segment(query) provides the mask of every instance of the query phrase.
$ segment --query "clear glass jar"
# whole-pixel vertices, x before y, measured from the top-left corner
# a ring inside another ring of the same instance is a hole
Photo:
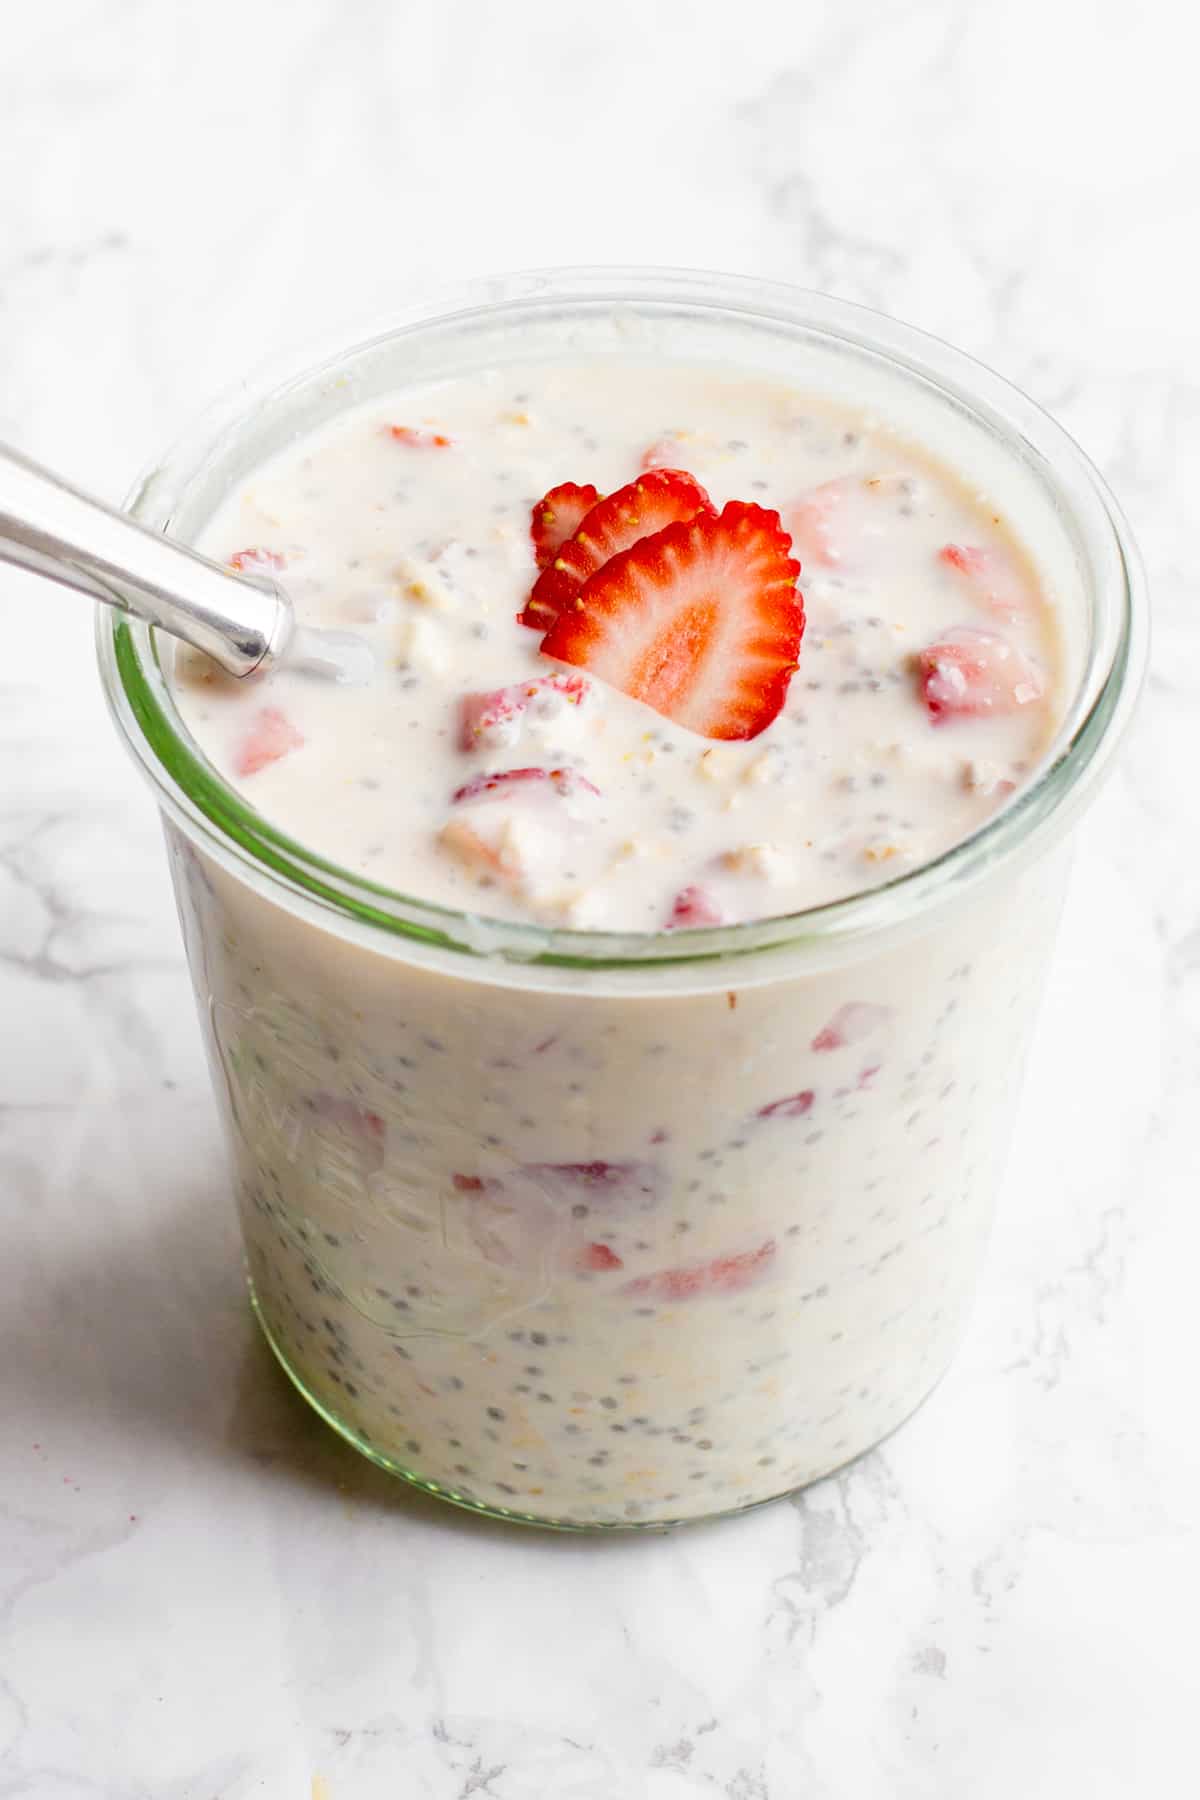
[[[205,762],[177,717],[150,632],[102,609],[99,652],[113,715],[157,790],[213,1077],[229,1139],[254,1301],[271,1346],[300,1390],[334,1427],[378,1464],[455,1503],[511,1518],[564,1527],[656,1526],[741,1509],[813,1481],[876,1443],[918,1406],[948,1365],[974,1287],[1065,874],[1068,829],[1092,792],[1130,714],[1145,657],[1145,609],[1130,535],[1099,478],[1064,432],[1009,385],[944,345],[865,310],[787,288],[690,273],[586,270],[512,276],[411,309],[368,340],[235,392],[148,476],[131,501],[135,517],[193,539],[232,483],[301,431],[376,393],[530,356],[641,355],[746,366],[889,415],[998,499],[1033,552],[1062,609],[1071,699],[1057,742],[1025,789],[968,841],[884,887],[789,917],[677,935],[588,933],[488,921],[381,888],[333,865],[260,818]],[[614,1283],[593,1239],[597,1218],[658,1269],[656,1276]]]

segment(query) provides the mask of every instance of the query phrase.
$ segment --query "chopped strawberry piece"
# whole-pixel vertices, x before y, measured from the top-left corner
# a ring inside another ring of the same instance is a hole
[[[773,1118],[777,1117],[796,1118],[805,1117],[811,1112],[816,1094],[810,1089],[780,1099],[760,1108],[756,1116],[762,1118]]]
[[[655,1165],[637,1160],[617,1161],[595,1160],[581,1163],[533,1163],[522,1165],[521,1173],[551,1199],[576,1202],[585,1198],[589,1204],[614,1202],[619,1206],[633,1206],[640,1211],[658,1199],[661,1175]]]
[[[373,1172],[382,1167],[386,1142],[386,1123],[380,1115],[346,1097],[324,1093],[311,1095],[310,1103],[319,1120],[333,1127],[349,1141],[365,1169]]]
[[[1029,587],[1012,558],[999,548],[947,544],[938,553],[939,561],[958,572],[974,595],[1001,617],[1011,620],[1029,612],[1032,600]]]
[[[863,487],[857,478],[840,477],[822,484],[785,512],[786,526],[791,533],[795,552],[804,568],[812,566],[835,567],[842,562],[845,552],[845,516],[848,502],[855,491]]]
[[[630,1281],[622,1291],[629,1296],[665,1301],[680,1301],[717,1294],[733,1295],[744,1291],[758,1282],[768,1269],[776,1253],[775,1240],[769,1239],[755,1249],[716,1257],[708,1261],[656,1272]]]
[[[392,425],[387,428],[389,436],[396,442],[415,448],[427,449],[452,447],[453,440],[450,436],[430,430],[400,425]]]
[[[598,491],[592,484],[583,485],[567,482],[554,487],[532,508],[530,532],[537,568],[543,569],[553,562],[560,548],[578,529],[587,513],[596,505],[600,498]]]
[[[579,706],[591,686],[584,676],[559,672],[489,692],[470,693],[462,698],[460,716],[460,746],[465,752],[483,748],[502,748],[516,741],[520,734],[523,717],[530,709],[548,708],[556,695],[567,704]]]
[[[682,435],[668,433],[648,446],[644,452],[640,461],[640,468],[645,472],[656,469],[678,467],[682,444]]]
[[[483,1192],[485,1188],[485,1182],[481,1177],[455,1172],[452,1176],[453,1187],[459,1192]]]
[[[817,1053],[830,1052],[861,1041],[886,1024],[891,1016],[891,1009],[871,1003],[851,1002],[842,1006],[812,1040],[811,1049]]]
[[[712,509],[707,495],[688,473],[677,469],[657,469],[624,486],[597,503],[539,576],[518,619],[534,629],[545,631],[565,608],[573,607],[585,582],[615,555],[671,523],[687,520]]]
[[[542,791],[546,785],[562,796],[580,792],[596,795],[600,792],[588,779],[573,770],[560,768],[551,770],[537,767],[478,774],[454,792],[452,802],[457,804],[492,798],[503,798],[522,785],[532,784]]]
[[[320,1117],[379,1145],[386,1140],[386,1123],[380,1115],[345,1097],[322,1093],[312,1095],[312,1107]]]
[[[719,516],[710,511],[666,527],[616,555],[584,584],[575,607],[559,616],[541,644],[544,655],[580,667],[691,730],[714,739],[749,739],[764,731],[781,710],[798,657],[804,628],[804,606],[794,584],[799,571],[777,514],[752,504],[729,502]]]
[[[690,885],[681,890],[674,900],[667,930],[700,928],[718,926],[724,922],[720,909],[708,891],[698,885]]]
[[[229,559],[229,566],[240,572],[268,572],[274,570],[280,570],[286,566],[286,558],[282,553],[263,547],[254,547],[236,551]]]
[[[621,1270],[624,1266],[622,1258],[608,1246],[602,1243],[594,1242],[586,1245],[576,1256],[574,1266],[579,1272],[605,1272]]]
[[[1045,684],[1040,670],[1013,644],[997,633],[963,625],[948,632],[919,653],[917,660],[923,698],[934,723],[957,717],[988,716],[1016,711],[1041,697]]]
[[[244,777],[252,775],[304,744],[304,737],[279,709],[267,706],[256,714],[236,753],[234,761],[235,773]]]

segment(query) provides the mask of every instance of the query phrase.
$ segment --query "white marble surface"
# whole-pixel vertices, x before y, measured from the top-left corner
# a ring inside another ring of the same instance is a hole
[[[470,1800],[1046,1800],[1195,1794],[1200,1481],[1196,1420],[1200,1015],[1200,622],[1194,578],[1200,387],[1193,267],[1200,169],[1193,73],[1174,5],[950,0],[561,5],[452,0],[153,5],[152,0],[45,0],[5,8],[0,89],[0,435],[113,496],[212,391],[277,345],[373,311],[434,278],[547,262],[647,260],[734,268],[820,286],[892,311],[972,349],[1052,407],[1105,468],[1133,518],[1153,579],[1157,634],[1148,700],[1116,779],[1087,823],[984,1288],[962,1359],[931,1405],[882,1451],[792,1503],[671,1537],[584,1543],[493,1528],[412,1498],[343,1449],[285,1388],[253,1334],[153,809],[103,718],[84,606],[5,575],[0,709],[0,1795],[52,1800]]]

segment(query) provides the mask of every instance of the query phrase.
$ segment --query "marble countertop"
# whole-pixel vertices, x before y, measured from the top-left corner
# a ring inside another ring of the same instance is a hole
[[[1086,822],[984,1286],[962,1357],[932,1403],[886,1447],[798,1498],[732,1522],[649,1538],[582,1542],[491,1526],[411,1496],[343,1448],[288,1390],[254,1333],[153,806],[103,716],[84,604],[6,574],[0,671],[0,1186],[5,1248],[0,1340],[0,1794],[48,1800],[711,1800],[1048,1800],[1193,1793],[1200,1487],[1196,1424],[1197,1096],[1200,1091],[1200,625],[1193,571],[1200,409],[1194,280],[1200,162],[1191,67],[1172,45],[1168,6],[938,0],[559,7],[452,0],[151,5],[148,0],[53,0],[7,11],[0,85],[0,436],[113,498],[214,390],[270,352],[451,276],[555,262],[640,261],[716,266],[792,280],[882,307],[974,351],[1053,409],[1108,473],[1140,536],[1153,587],[1157,634],[1147,700],[1116,776]]]

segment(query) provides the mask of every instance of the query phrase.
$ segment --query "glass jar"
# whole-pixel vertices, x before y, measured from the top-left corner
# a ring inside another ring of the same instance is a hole
[[[844,398],[896,422],[997,500],[1031,550],[1061,612],[1070,698],[1057,740],[1024,789],[965,843],[880,888],[788,917],[677,934],[602,934],[492,921],[388,890],[337,867],[258,816],[207,764],[178,720],[151,631],[101,609],[100,660],[114,717],[156,788],[211,1067],[229,1141],[255,1310],[280,1363],[316,1409],[367,1457],[435,1495],[494,1515],[561,1527],[657,1526],[745,1508],[815,1480],[878,1442],[919,1405],[948,1365],[976,1280],[1066,870],[1068,834],[1129,718],[1145,656],[1144,602],[1130,535],[1099,478],[1064,432],[1005,382],[936,341],[851,305],[777,286],[690,273],[580,270],[509,277],[411,309],[366,341],[237,391],[147,477],[131,501],[136,518],[192,540],[233,483],[297,434],[378,393],[530,357],[640,355],[737,365]]]

